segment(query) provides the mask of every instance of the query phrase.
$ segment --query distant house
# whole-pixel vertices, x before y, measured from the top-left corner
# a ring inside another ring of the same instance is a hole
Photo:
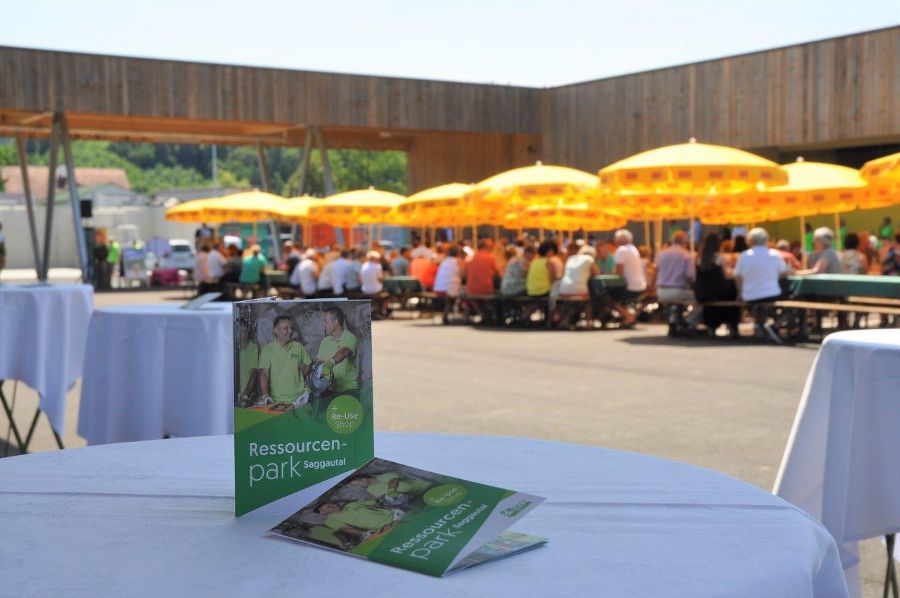
[[[120,168],[99,168],[75,167],[75,181],[79,188],[92,188],[107,185],[113,185],[130,192],[130,184],[126,171]],[[47,198],[49,178],[49,166],[29,166],[28,173],[32,196],[40,200]],[[5,182],[6,189],[5,193],[9,196],[19,196],[23,198],[25,191],[20,166],[1,166],[0,171],[0,176]],[[65,166],[57,167],[55,183],[57,195],[66,191],[68,180],[68,174]]]
[[[143,195],[135,193],[129,189],[122,187],[117,184],[108,183],[91,187],[83,188],[79,187],[78,193],[80,199],[93,201],[94,209],[105,207],[137,207],[147,205],[148,198]]]
[[[184,202],[199,199],[222,196],[249,190],[246,188],[224,188],[214,189],[207,187],[192,187],[190,188],[182,188],[160,189],[154,194],[153,198],[148,201],[149,205],[160,206],[169,208]]]

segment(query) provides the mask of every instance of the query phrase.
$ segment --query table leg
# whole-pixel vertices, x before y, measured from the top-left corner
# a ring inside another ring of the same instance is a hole
[[[896,534],[887,534],[885,537],[887,549],[887,565],[886,574],[883,592],[883,598],[888,598],[890,589],[892,588],[892,593],[894,598],[898,598],[898,582],[895,568],[894,553]]]
[[[36,410],[27,435],[25,441],[23,453],[27,451],[34,433],[37,424],[42,411],[39,407]],[[51,424],[51,431],[60,450],[65,448],[61,439],[61,438]]]
[[[20,454],[25,454],[27,446],[23,441],[17,426],[13,417],[13,413],[12,408],[7,401],[6,397],[2,390],[3,380],[0,380],[0,402],[8,419],[11,430],[19,447]],[[4,455],[4,456],[8,456],[8,446]]]

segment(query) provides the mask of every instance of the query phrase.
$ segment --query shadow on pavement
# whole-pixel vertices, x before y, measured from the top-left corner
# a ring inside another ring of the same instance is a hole
[[[616,339],[618,343],[623,342],[637,346],[678,346],[700,348],[736,346],[758,346],[792,348],[811,350],[818,350],[818,345],[801,344],[785,345],[780,346],[770,342],[759,341],[750,337],[742,337],[735,339],[725,337],[711,338],[707,337],[687,338],[674,338],[661,335],[659,336],[632,336]]]

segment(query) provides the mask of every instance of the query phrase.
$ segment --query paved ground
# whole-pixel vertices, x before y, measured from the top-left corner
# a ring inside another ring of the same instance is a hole
[[[780,347],[742,343],[667,340],[664,326],[644,325],[635,330],[583,332],[480,330],[465,326],[443,326],[414,321],[375,321],[376,429],[523,436],[630,450],[704,466],[742,479],[771,491],[806,376],[818,347]],[[885,549],[874,539],[863,544],[863,571],[866,596],[881,596]],[[180,293],[136,292],[98,294],[96,305],[181,300]],[[75,434],[78,388],[70,394],[65,444],[70,448],[85,445]],[[36,396],[19,385],[17,414],[21,426],[34,408]],[[33,450],[55,449],[47,423],[41,421]],[[0,420],[0,444],[8,427]]]

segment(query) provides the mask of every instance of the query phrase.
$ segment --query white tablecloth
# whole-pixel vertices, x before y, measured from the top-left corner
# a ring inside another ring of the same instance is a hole
[[[764,596],[769,597],[846,596],[846,590],[835,543],[819,523],[777,497],[733,478],[691,466],[626,452],[525,439],[386,433],[376,435],[376,455],[422,468],[548,497],[514,529],[549,537],[548,547],[438,579],[263,535],[282,515],[233,518],[233,465],[231,436],[192,438],[105,446],[0,459],[0,591],[18,595],[115,596],[123,595],[242,596],[544,596],[692,596]]]
[[[88,325],[93,305],[93,290],[91,286],[78,284],[55,284],[51,285],[0,285],[0,379],[21,380],[40,395],[40,407],[46,414],[54,429],[61,435],[64,429],[66,393],[82,375]]]
[[[900,532],[900,330],[883,329],[841,332],[829,335],[822,344],[807,381],[775,486],[776,494],[799,507],[823,523],[837,541],[852,594],[860,594],[857,540]]]
[[[193,436],[231,433],[232,426],[233,350],[232,309],[230,303],[207,304],[202,310],[183,310],[174,305],[130,306],[107,307],[96,310],[90,324],[77,432],[91,444],[157,439],[166,436]]]

